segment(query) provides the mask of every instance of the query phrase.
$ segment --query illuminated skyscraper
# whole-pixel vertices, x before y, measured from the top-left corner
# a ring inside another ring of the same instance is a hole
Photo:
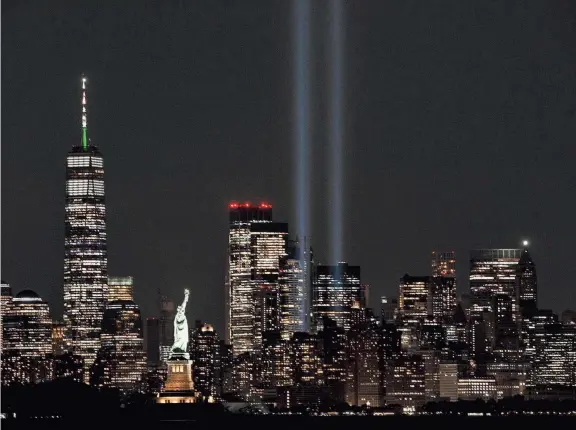
[[[399,314],[405,323],[410,324],[418,324],[424,320],[428,315],[428,310],[429,296],[432,284],[432,277],[424,276],[417,277],[406,274],[400,281],[400,291],[398,303],[399,309]]]
[[[64,354],[66,350],[65,335],[65,327],[64,323],[60,321],[54,320],[52,323],[52,344],[53,354],[56,356]]]
[[[433,277],[431,280],[430,293],[428,299],[428,313],[439,321],[446,321],[452,318],[456,309],[457,301],[455,277],[442,277]]]
[[[255,333],[256,316],[254,286],[252,271],[254,266],[252,228],[260,224],[272,223],[272,206],[268,204],[252,205],[248,203],[241,204],[233,202],[229,205],[230,223],[228,257],[229,255],[227,300],[228,306],[228,335],[234,356],[246,353],[252,353],[255,343],[254,337]]]
[[[484,312],[493,312],[492,306],[493,302],[492,298],[497,294],[504,294],[508,296],[512,299],[512,308],[514,315],[514,321],[516,321],[518,306],[516,282],[516,275],[518,263],[524,250],[518,249],[484,249],[471,251],[470,264],[470,275],[469,273],[470,285],[471,305],[470,312],[471,316],[476,317]]]
[[[313,269],[312,248],[306,248],[306,240],[301,245],[298,241],[288,240],[286,250],[286,255],[281,262],[280,281],[280,329],[282,338],[286,340],[290,339],[294,332],[307,332],[308,324],[310,288],[312,280],[311,274]]]
[[[262,344],[262,332],[280,331],[280,290],[279,286],[280,270],[280,264],[286,254],[286,242],[288,234],[288,225],[284,223],[270,222],[272,223],[252,223],[251,228],[251,281],[253,286],[254,300],[254,350],[260,353]]]
[[[196,331],[191,340],[192,343],[191,348],[193,363],[193,380],[196,390],[200,392],[202,396],[207,398],[211,397],[215,398],[219,394],[220,384],[220,343],[219,338],[212,325],[208,324],[202,324]]]
[[[448,252],[439,253],[436,251],[432,251],[432,257],[431,261],[432,275],[434,277],[456,277],[455,263],[456,264],[454,251]]]
[[[133,288],[133,277],[129,276],[124,277],[109,277],[108,282],[109,293],[108,294],[108,301],[110,302],[119,300],[128,301],[134,301]]]
[[[88,369],[95,359],[100,346],[101,323],[108,293],[106,219],[103,158],[97,147],[90,144],[87,133],[86,78],[82,77],[82,127],[81,144],[72,148],[67,157],[66,176],[65,229],[64,283],[64,319],[67,342],[72,353],[80,355],[84,360],[85,369]]]
[[[17,352],[19,356],[23,357],[36,358],[42,357],[52,353],[52,321],[50,315],[48,304],[36,293],[30,290],[23,290],[14,297],[8,313],[4,317],[4,351],[10,351]]]
[[[138,389],[138,384],[141,380],[146,367],[141,314],[138,305],[131,301],[114,301],[107,304],[102,323],[101,346],[97,360],[92,370],[93,384],[117,388],[124,392],[134,391]],[[94,380],[99,381],[94,384]]]
[[[12,301],[12,292],[9,284],[8,284],[1,280],[0,289],[1,287],[0,296],[0,352],[3,348],[3,330],[2,326],[4,317],[7,313]]]
[[[529,318],[537,313],[537,274],[535,264],[527,248],[525,248],[522,252],[517,268],[516,279],[518,291],[519,305],[519,310],[523,319]]]
[[[50,380],[52,376],[50,355],[52,351],[52,323],[49,312],[48,304],[39,297],[33,290],[23,290],[15,296],[3,317],[4,343],[2,353],[2,385],[8,385],[15,383],[37,383]]]
[[[456,263],[454,251],[439,253],[433,250],[431,263],[432,275],[432,282],[429,300],[429,315],[433,316],[438,321],[442,320],[446,323],[452,317],[456,308],[457,301],[456,290]]]
[[[352,324],[352,308],[362,301],[362,292],[360,278],[360,266],[349,266],[346,262],[341,262],[336,266],[324,266],[320,265],[315,268],[315,276],[313,282],[312,316],[316,330],[320,331],[325,317],[333,320],[340,327],[344,328],[346,331],[350,329]]]

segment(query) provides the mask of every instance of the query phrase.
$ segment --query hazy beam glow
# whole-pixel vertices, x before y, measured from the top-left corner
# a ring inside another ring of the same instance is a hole
[[[294,84],[295,88],[294,95],[294,131],[296,178],[296,196],[295,196],[298,239],[302,248],[300,254],[301,267],[307,267],[305,259],[308,254],[302,247],[307,243],[305,239],[309,237],[310,213],[310,175],[309,171],[310,161],[310,75],[309,71],[310,63],[310,0],[294,0],[293,7],[294,67]],[[303,310],[306,314],[307,303]]]
[[[344,77],[343,52],[344,47],[343,10],[343,0],[330,0],[330,56],[329,60],[330,80],[329,140],[330,156],[330,165],[331,209],[329,214],[330,226],[330,237],[331,261],[335,264],[342,260],[343,244],[343,142],[344,135],[343,110]]]

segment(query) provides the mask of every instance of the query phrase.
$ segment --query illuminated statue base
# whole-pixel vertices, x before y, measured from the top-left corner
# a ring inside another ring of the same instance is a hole
[[[156,399],[156,403],[172,404],[191,403],[196,403],[198,395],[194,390],[192,375],[192,362],[189,358],[189,354],[173,354],[167,362],[168,370],[166,382],[163,390]]]

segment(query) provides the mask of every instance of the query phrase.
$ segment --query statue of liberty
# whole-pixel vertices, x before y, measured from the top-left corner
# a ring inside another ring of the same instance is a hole
[[[177,307],[177,311],[174,320],[174,342],[171,349],[171,355],[187,355],[188,337],[188,326],[185,311],[189,296],[190,291],[186,288],[184,292],[185,296],[183,303]]]

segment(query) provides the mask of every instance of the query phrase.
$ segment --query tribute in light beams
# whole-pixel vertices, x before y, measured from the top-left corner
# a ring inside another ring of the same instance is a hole
[[[343,246],[343,148],[344,129],[343,118],[343,107],[344,81],[343,77],[344,69],[343,61],[344,35],[343,0],[330,0],[330,18],[329,45],[330,49],[329,66],[330,97],[329,104],[329,140],[328,145],[330,152],[330,200],[331,204],[329,216],[330,224],[330,245],[332,262],[336,264],[342,260]]]
[[[310,223],[310,103],[309,95],[310,91],[310,29],[311,9],[309,0],[294,0],[293,5],[294,14],[293,18],[294,56],[293,62],[294,66],[294,139],[296,175],[296,194],[295,198],[297,223],[297,229],[300,251],[300,262],[303,269],[303,286],[308,287],[308,248],[308,243]],[[308,309],[308,300],[309,292],[306,290],[302,319],[307,330],[307,320],[306,309]]]

